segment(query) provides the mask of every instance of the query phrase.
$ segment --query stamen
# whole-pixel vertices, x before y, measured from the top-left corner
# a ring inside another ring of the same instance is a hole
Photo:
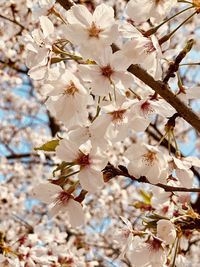
[[[147,153],[142,155],[142,158],[145,163],[149,166],[152,166],[156,160],[157,161],[158,161],[157,152],[149,150],[148,151]]]
[[[67,85],[65,91],[64,90],[63,95],[70,95],[74,96],[75,93],[79,91],[75,85],[73,81],[70,81],[70,84]]]
[[[76,160],[76,163],[82,167],[84,167],[90,164],[90,160],[89,155],[90,154],[86,155],[82,152],[81,153],[80,151],[79,156]]]
[[[89,33],[89,37],[92,38],[93,37],[99,39],[99,33],[103,31],[103,29],[97,28],[94,21],[93,23],[92,21],[92,25],[91,28],[87,29]]]
[[[100,66],[100,67],[102,75],[108,78],[109,80],[111,76],[114,72],[111,67],[109,63],[107,66],[102,66],[104,67]]]

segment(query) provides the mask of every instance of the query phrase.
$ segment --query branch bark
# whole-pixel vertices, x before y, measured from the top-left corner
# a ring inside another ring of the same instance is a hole
[[[200,119],[198,115],[188,106],[183,103],[171,90],[169,86],[165,83],[161,81],[155,81],[154,78],[138,65],[131,65],[128,69],[129,73],[130,72],[142,81],[157,93],[161,96],[173,107],[174,107],[181,117],[191,125],[195,129],[199,132],[200,132]]]
[[[65,10],[69,10],[71,7],[72,5],[73,7],[73,2],[72,2],[69,0],[56,0],[56,2],[60,4]]]
[[[112,164],[108,163],[106,167],[102,170],[103,174],[104,182],[108,182],[111,179],[117,176],[123,176],[129,178],[133,181],[136,181],[140,183],[146,183],[162,188],[167,192],[200,192],[200,188],[194,188],[176,187],[167,185],[159,183],[155,184],[151,184],[145,176],[142,176],[138,179],[137,179],[133,176],[129,174],[127,169],[125,166],[119,165],[118,168],[115,168]]]
[[[22,30],[26,28],[21,24],[15,20],[13,20],[9,18],[8,18],[5,16],[1,14],[0,13],[0,17],[13,23],[19,26],[19,28],[20,26]]]

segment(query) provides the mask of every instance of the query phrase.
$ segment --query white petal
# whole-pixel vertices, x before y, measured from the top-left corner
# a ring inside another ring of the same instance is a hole
[[[32,189],[32,197],[33,197],[38,200],[47,204],[49,204],[53,202],[55,198],[55,197],[58,193],[62,191],[61,187],[54,184],[48,183],[41,183]]]
[[[142,0],[132,0],[128,2],[127,7],[127,13],[130,18],[134,21],[138,23],[146,21],[150,16],[149,13],[152,6],[152,1],[146,0],[140,1]],[[142,7],[141,5],[142,3]]]
[[[84,167],[79,174],[80,183],[83,189],[88,190],[86,191],[92,192],[92,193],[96,191],[101,187],[102,187],[104,183],[103,181],[103,177],[101,172],[100,171],[96,171],[91,168]]]
[[[192,156],[188,156],[190,157],[187,157],[183,160],[186,161],[187,161],[193,166],[200,168],[200,159],[197,159],[199,158]]]
[[[96,25],[97,23],[97,26],[102,26],[104,28],[108,27],[108,25],[112,23],[114,20],[114,12],[113,8],[107,5],[103,4],[97,6],[93,14],[93,18],[95,22]]]
[[[49,211],[49,215],[51,215],[49,217],[50,219],[61,211],[61,207],[63,207],[61,205],[57,203],[57,204],[52,207]]]
[[[40,22],[44,38],[46,38],[46,37],[54,32],[54,26],[52,22],[45,16],[41,16],[40,18]]]
[[[176,174],[179,180],[182,187],[191,188],[193,185],[194,179],[194,175],[192,171],[190,170],[183,170],[177,169],[176,172]]]
[[[84,215],[83,210],[81,204],[76,201],[72,200],[74,199],[69,199],[67,206],[67,210],[69,217],[70,224],[74,227],[80,226],[80,225],[84,224]]]
[[[81,5],[74,5],[67,13],[67,19],[70,24],[79,24],[79,23],[86,27],[90,27],[91,24],[93,19],[92,15],[85,6]]]
[[[77,158],[78,154],[78,148],[75,143],[73,143],[68,140],[63,139],[63,140],[60,141],[58,146],[56,148],[56,155],[62,160],[67,162],[71,162]]]
[[[132,225],[129,220],[122,216],[119,217],[123,220],[123,221],[128,227],[128,228],[131,232],[133,229],[132,230]]]
[[[47,72],[47,68],[46,64],[45,66],[39,66],[39,65],[34,67],[28,71],[28,74],[32,79],[36,80],[40,80],[44,78],[45,78],[45,76]]]
[[[64,29],[64,33],[65,33],[67,39],[74,44],[79,45],[86,42],[88,40],[89,36],[89,35],[88,31],[79,24],[67,24],[69,25],[65,25]]]

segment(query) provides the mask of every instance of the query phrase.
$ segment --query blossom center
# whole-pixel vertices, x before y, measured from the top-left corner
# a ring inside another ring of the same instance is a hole
[[[150,54],[154,52],[155,50],[156,52],[156,48],[154,46],[152,41],[150,41],[144,45],[146,54]]]
[[[74,96],[75,93],[79,91],[75,85],[73,81],[70,81],[70,84],[67,85],[65,91],[64,89],[63,95],[70,95]]]
[[[117,110],[119,111],[114,111],[110,113],[112,116],[112,120],[115,121],[122,121],[124,118],[124,112],[125,114],[126,110]]]
[[[93,37],[99,39],[99,33],[103,31],[103,29],[99,28],[95,25],[95,23],[93,20],[91,27],[92,28],[87,29],[89,33],[89,37],[92,38]]]
[[[114,72],[111,67],[109,63],[107,66],[100,66],[101,72],[101,74],[109,79],[110,79],[111,76]]]
[[[164,206],[162,209],[163,213],[166,214],[168,212],[169,208],[169,206]]]
[[[141,106],[141,108],[142,112],[146,115],[154,111],[151,106],[151,104],[147,101],[145,101]]]
[[[78,158],[76,159],[76,163],[82,167],[84,167],[90,164],[89,154],[87,155],[86,155],[82,152],[80,152]]]
[[[149,245],[149,249],[151,250],[158,251],[162,246],[161,247],[162,241],[156,238],[153,238],[153,239]]]
[[[144,161],[148,164],[146,165],[152,166],[157,159],[158,161],[157,152],[149,150],[148,149],[147,153],[142,155],[143,161]]]
[[[55,200],[55,203],[62,204],[66,204],[70,198],[70,196],[67,192],[63,191],[59,193]]]

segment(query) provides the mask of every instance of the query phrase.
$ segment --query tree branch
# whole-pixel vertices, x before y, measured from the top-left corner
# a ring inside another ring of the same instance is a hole
[[[200,132],[200,119],[196,113],[189,107],[182,102],[171,90],[169,86],[165,83],[161,81],[155,81],[154,78],[138,65],[136,63],[135,65],[131,65],[128,69],[128,71],[135,75],[138,78],[151,88],[157,93],[161,96],[173,107],[174,107],[181,117],[183,118],[192,126],[199,132]],[[71,1],[67,0],[56,0],[56,2],[63,6],[67,11],[73,4]],[[114,43],[112,46],[113,52],[115,52],[119,50],[119,49]]]
[[[71,7],[72,5],[73,7],[73,2],[69,0],[56,0],[56,2],[60,4],[65,10],[69,10]]]
[[[13,23],[19,26],[19,28],[20,26],[22,30],[26,28],[21,24],[15,20],[13,20],[9,18],[5,17],[5,16],[0,14],[0,17]]]
[[[6,66],[7,67],[8,67],[18,72],[23,74],[27,74],[28,72],[28,70],[24,70],[19,68],[17,68],[15,64],[17,63],[13,62],[9,59],[8,62],[6,62],[0,59],[0,63]]]
[[[198,115],[188,106],[179,99],[171,90],[168,84],[159,80],[160,81],[155,81],[155,79],[146,71],[137,64],[132,64],[128,69],[128,71],[134,75],[143,82],[147,85],[158,94],[164,98],[172,107],[174,107],[181,117],[191,125],[195,129],[199,132],[200,132],[200,119]],[[114,44],[112,44],[112,49],[114,53],[120,49]]]
[[[200,188],[194,188],[176,187],[167,185],[159,183],[155,184],[151,184],[145,176],[142,176],[138,179],[137,179],[133,176],[129,174],[127,168],[121,165],[118,166],[118,169],[113,166],[112,164],[108,163],[106,167],[102,170],[103,174],[104,182],[108,182],[111,179],[117,176],[123,176],[129,178],[133,181],[136,181],[140,183],[146,183],[162,188],[167,192],[200,192]]]
[[[154,78],[138,65],[131,65],[127,70],[133,74],[147,85],[166,100],[172,107],[174,107],[181,117],[183,118],[192,126],[199,132],[200,132],[200,119],[198,115],[189,107],[182,102],[171,90],[169,86],[165,83],[161,81],[155,81]]]

